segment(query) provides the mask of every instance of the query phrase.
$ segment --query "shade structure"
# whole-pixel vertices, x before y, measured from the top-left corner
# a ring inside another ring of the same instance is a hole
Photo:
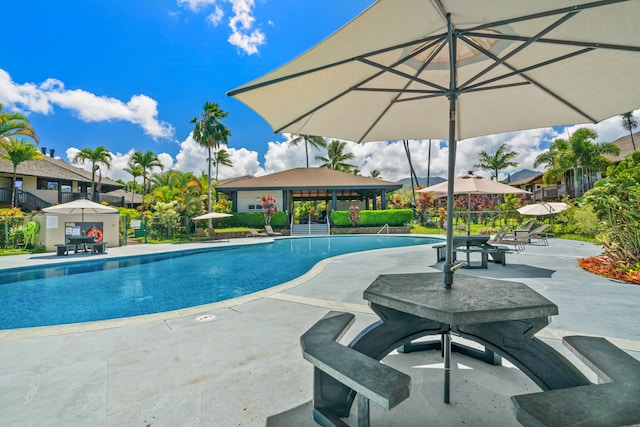
[[[520,188],[500,183],[477,175],[469,174],[456,178],[453,182],[453,194],[466,194],[468,205],[468,224],[467,231],[470,235],[471,212],[470,199],[470,194],[524,194],[529,192]],[[441,183],[418,190],[419,193],[425,193],[427,192],[448,194],[450,182],[446,181]]]
[[[550,215],[561,212],[567,209],[568,207],[567,203],[557,202],[543,202],[539,203],[526,205],[516,210],[523,215],[539,216]]]
[[[215,219],[227,217],[231,217],[233,215],[231,214],[214,212],[210,212],[195,217],[194,216],[193,221]]]
[[[477,175],[468,174],[457,178],[453,182],[453,188],[454,194],[524,194],[529,192],[520,188],[500,183]],[[446,181],[441,183],[418,190],[421,193],[429,192],[438,193],[448,193],[449,182]]]
[[[84,215],[85,211],[89,213],[103,214],[118,213],[119,211],[112,207],[107,206],[85,199],[78,199],[73,201],[44,208],[43,211],[49,213],[68,214],[81,213],[81,222],[84,223]],[[84,234],[85,230],[81,230],[82,234]]]
[[[319,44],[283,66],[228,93],[256,111],[278,132],[317,135],[360,142],[407,139],[439,138],[449,140],[447,253],[444,267],[446,287],[453,283],[452,256],[452,216],[456,145],[458,140],[477,136],[524,129],[598,121],[637,108],[640,103],[640,85],[633,84],[640,61],[640,33],[636,30],[640,15],[640,2],[632,0],[607,0],[592,2],[569,0],[541,0],[533,2],[505,0],[479,0],[471,2],[452,0],[378,0],[352,21]]]

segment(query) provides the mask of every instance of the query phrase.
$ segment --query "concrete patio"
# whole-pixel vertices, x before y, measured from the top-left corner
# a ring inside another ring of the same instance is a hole
[[[315,426],[311,416],[312,366],[302,359],[298,338],[330,309],[356,313],[356,322],[342,342],[347,343],[366,326],[377,320],[361,297],[364,290],[379,274],[429,272],[438,267],[435,250],[427,246],[381,250],[337,257],[320,263],[302,278],[253,295],[196,308],[129,319],[55,327],[0,331],[0,421],[6,426]],[[490,263],[487,270],[459,270],[456,274],[483,276],[523,282],[558,305],[560,314],[538,335],[586,372],[585,368],[559,343],[562,336],[575,334],[604,336],[640,360],[640,286],[621,283],[590,274],[576,267],[577,258],[599,254],[602,248],[588,243],[551,239],[548,246],[528,246],[522,254],[509,254],[506,266]],[[442,403],[442,360],[438,351],[408,354],[392,354],[383,361],[412,375],[411,397],[388,413],[372,404],[371,417],[373,426],[517,426],[509,396],[540,390],[530,379],[507,363],[497,368],[454,352],[450,405]],[[60,257],[44,254],[0,258],[0,269],[41,263],[77,261],[76,256]],[[107,257],[200,247],[211,243],[180,245],[145,245],[108,249]],[[237,239],[225,244],[249,244],[257,239]],[[212,321],[195,321],[202,314],[215,314]]]

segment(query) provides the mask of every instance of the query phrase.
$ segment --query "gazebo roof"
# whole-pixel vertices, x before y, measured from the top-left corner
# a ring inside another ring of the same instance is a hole
[[[392,191],[401,188],[402,184],[347,173],[324,168],[296,168],[259,177],[253,177],[237,180],[230,180],[219,185],[217,189],[223,192],[277,189],[292,192],[294,198],[312,199],[329,197],[333,191],[337,192],[339,198],[355,197],[378,190]]]

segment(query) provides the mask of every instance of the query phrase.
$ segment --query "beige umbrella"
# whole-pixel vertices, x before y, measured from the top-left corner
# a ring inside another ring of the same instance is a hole
[[[477,175],[469,174],[456,178],[453,182],[453,194],[466,194],[468,205],[468,222],[467,231],[470,235],[471,213],[471,194],[524,194],[529,192],[520,188],[500,183]],[[446,181],[441,183],[418,190],[419,193],[425,193],[427,192],[448,194],[449,183]]]
[[[352,21],[313,48],[281,67],[228,93],[255,110],[278,132],[317,135],[360,142],[408,139],[447,138],[449,153],[448,178],[450,185],[448,195],[447,250],[444,268],[445,286],[453,284],[452,243],[453,184],[457,141],[476,136],[533,128],[599,121],[637,108],[640,101],[640,85],[634,84],[640,64],[640,1],[607,0],[590,2],[575,0],[541,0],[533,1],[487,0],[464,1],[454,0],[378,0]]]
[[[523,215],[539,216],[550,215],[561,212],[567,209],[568,207],[567,203],[557,202],[543,202],[539,203],[526,205],[516,210]]]
[[[47,213],[72,214],[80,212],[81,214],[81,221],[84,226],[84,215],[85,211],[89,213],[103,214],[118,213],[119,211],[112,207],[107,206],[85,199],[78,199],[73,201],[44,208],[42,210]],[[81,234],[84,235],[85,230],[81,230]]]
[[[231,217],[233,215],[231,214],[214,212],[210,212],[195,217],[194,216],[193,221],[221,218],[227,217]]]

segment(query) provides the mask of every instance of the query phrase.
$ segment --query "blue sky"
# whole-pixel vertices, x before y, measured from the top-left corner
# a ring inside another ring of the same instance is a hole
[[[276,68],[318,43],[371,4],[372,0],[287,1],[283,0],[66,0],[62,1],[34,0],[27,3],[9,2],[3,6],[3,27],[4,39],[0,61],[0,101],[6,109],[27,114],[40,139],[40,146],[55,150],[55,155],[68,161],[78,149],[103,145],[114,154],[113,168],[103,173],[112,178],[132,179],[123,170],[133,150],[155,152],[166,167],[198,173],[206,169],[205,153],[191,138],[191,119],[201,113],[205,101],[217,102],[230,115],[222,121],[232,132],[228,147],[234,167],[220,169],[220,179],[243,175],[259,175],[305,165],[304,147],[290,147],[288,134],[274,134],[266,122],[240,102],[226,96],[226,92]],[[478,142],[489,153],[506,142],[511,150],[518,152],[519,169],[532,168],[533,160],[558,135],[564,137],[573,128],[550,128],[475,138],[477,143],[460,142],[458,150],[457,172],[464,172],[477,162]],[[364,175],[377,168],[384,179],[395,180],[408,176],[406,159],[401,143],[368,143],[348,146]],[[428,141],[413,141],[411,145],[413,159],[419,176],[426,176]],[[446,175],[446,152],[438,141],[432,141],[431,176]],[[616,117],[595,126],[602,140],[613,140],[625,134]]]

